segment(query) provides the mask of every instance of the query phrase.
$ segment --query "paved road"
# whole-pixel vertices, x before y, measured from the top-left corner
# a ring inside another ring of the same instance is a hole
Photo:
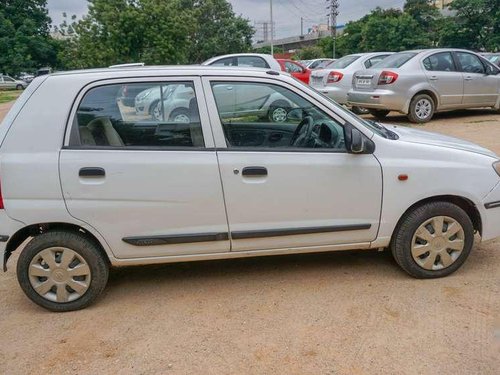
[[[16,283],[14,256],[7,273],[0,275],[0,374],[48,373],[53,374],[312,374],[497,374],[500,362],[500,240],[477,246],[462,269],[450,277],[436,280],[415,280],[402,273],[387,253],[355,252],[274,257],[129,268],[112,271],[109,284],[102,299],[84,311],[62,314],[48,313],[27,300]],[[490,111],[471,111],[458,114],[444,114],[423,129],[459,136],[484,145],[500,153],[500,117]],[[389,122],[403,122],[404,117],[389,117]]]

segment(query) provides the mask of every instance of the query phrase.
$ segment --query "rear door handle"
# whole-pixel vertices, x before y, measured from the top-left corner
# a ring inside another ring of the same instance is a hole
[[[468,76],[464,78],[466,79],[464,80],[468,81],[473,80],[473,77],[469,76]]]
[[[430,79],[431,80],[435,81],[439,79],[438,78],[437,76],[431,76]]]
[[[105,171],[103,168],[97,167],[84,167],[79,170],[79,177],[104,177],[105,175]]]
[[[261,176],[267,176],[268,174],[267,168],[259,166],[251,166],[247,167],[244,167],[242,171],[242,175],[245,176],[252,176],[256,177]]]

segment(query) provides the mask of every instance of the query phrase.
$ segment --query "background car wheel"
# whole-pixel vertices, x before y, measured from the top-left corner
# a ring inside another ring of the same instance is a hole
[[[159,110],[161,111],[161,106],[158,108],[159,100],[154,100],[149,107],[149,114],[153,120],[157,120],[159,119],[155,118],[155,114],[156,116],[159,114],[154,112]]]
[[[152,119],[158,121],[163,121],[163,109],[160,101],[158,101],[154,107],[152,106],[151,105],[152,109],[150,110]]]
[[[411,122],[418,123],[423,123],[427,122],[431,120],[433,116],[435,108],[435,104],[433,99],[429,95],[425,94],[419,94],[414,97],[411,102],[409,108],[408,118]]]
[[[269,109],[268,113],[268,117],[270,121],[275,122],[285,122],[288,118],[288,114],[290,110],[290,106],[285,102],[284,102],[277,101],[272,103]]]
[[[184,108],[177,108],[170,114],[169,121],[173,122],[184,123],[191,123],[189,110]]]
[[[470,218],[459,206],[446,202],[433,202],[418,207],[405,215],[397,226],[391,242],[391,251],[397,263],[410,275],[417,278],[434,278],[446,276],[456,271],[466,260],[472,248],[474,240],[474,229]]]
[[[20,255],[17,264],[17,275],[20,286],[26,295],[35,303],[51,311],[61,312],[77,310],[88,306],[101,294],[107,283],[109,268],[107,259],[97,244],[78,232],[62,231],[55,231],[42,234],[35,237],[28,243]]]
[[[352,112],[359,115],[366,114],[370,113],[369,112],[369,110],[365,108],[356,106],[353,106],[351,109]]]
[[[24,87],[21,85],[19,83],[16,87],[16,90],[23,90]]]
[[[391,112],[388,110],[372,109],[368,109],[368,111],[371,115],[380,120],[382,120],[386,118],[386,116]]]

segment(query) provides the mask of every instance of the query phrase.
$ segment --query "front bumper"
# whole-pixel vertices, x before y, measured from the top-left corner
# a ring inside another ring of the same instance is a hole
[[[480,211],[482,220],[482,240],[485,241],[498,237],[500,237],[500,181],[493,190],[484,198],[482,207],[480,207]]]
[[[347,104],[351,106],[357,106],[366,108],[388,110],[401,112],[406,114],[408,111],[408,106],[406,97],[399,94],[391,90],[382,89],[378,89],[370,91],[364,91],[352,89],[347,92]]]

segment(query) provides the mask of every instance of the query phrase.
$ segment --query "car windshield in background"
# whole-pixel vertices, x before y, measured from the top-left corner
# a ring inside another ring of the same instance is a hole
[[[342,69],[347,67],[353,63],[355,61],[361,57],[361,56],[352,55],[348,55],[341,58],[333,62],[326,67],[329,69]]]
[[[411,52],[403,52],[401,53],[396,53],[373,65],[372,68],[399,68],[404,65],[404,64],[415,56],[417,55],[417,53]]]

